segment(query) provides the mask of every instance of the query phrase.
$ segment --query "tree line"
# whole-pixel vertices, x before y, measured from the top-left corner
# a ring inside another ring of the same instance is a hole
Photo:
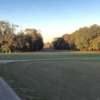
[[[16,34],[15,35],[18,25],[11,24],[7,21],[0,21],[0,52],[9,52],[9,53],[13,51],[21,52],[25,51],[23,52],[28,51],[33,51],[40,50],[42,49],[44,44],[43,42],[43,38],[40,32],[40,31],[35,30],[37,29],[32,29],[28,28],[23,31],[16,32],[18,33]]]
[[[75,50],[82,50],[89,51],[100,50],[100,26],[95,24],[93,25],[92,25],[89,27],[78,28],[80,29],[78,30],[77,30],[71,34],[64,34],[63,36],[56,38],[53,39],[53,45],[55,49],[60,49]]]

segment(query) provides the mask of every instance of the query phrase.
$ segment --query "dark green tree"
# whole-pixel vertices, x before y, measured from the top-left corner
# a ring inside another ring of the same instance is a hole
[[[69,44],[61,37],[62,38],[59,38],[55,41],[53,41],[54,48],[60,50],[68,50],[69,48]]]
[[[90,33],[90,29],[88,27],[84,27],[82,28],[81,28],[77,31],[75,32],[77,32],[75,40],[75,44],[77,48],[77,49],[84,50],[89,50],[90,44],[90,38],[89,37]]]
[[[93,50],[100,50],[100,36],[99,36],[93,40]]]
[[[3,52],[8,52],[8,50],[10,54],[11,50],[14,50],[14,46],[15,44],[13,40],[15,30],[17,29],[15,28],[19,26],[17,25],[10,24],[8,21],[0,21],[0,50]]]

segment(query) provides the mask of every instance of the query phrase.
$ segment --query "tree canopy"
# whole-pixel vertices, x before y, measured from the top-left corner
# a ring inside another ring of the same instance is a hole
[[[66,49],[68,50],[69,48],[69,46],[67,42],[61,37],[59,38],[55,41],[53,41],[54,47],[54,48],[59,50]]]
[[[100,26],[99,26],[95,24],[93,25],[92,25],[89,27],[78,28],[80,29],[78,30],[77,30],[71,34],[67,34],[69,33],[63,35],[61,38],[63,38],[69,45],[70,50],[75,50],[75,49],[88,51],[93,50],[100,50]],[[55,42],[54,43],[54,48],[55,46],[57,41]],[[66,45],[65,46],[66,48]]]
[[[95,24],[89,27],[86,27],[80,28],[77,32],[75,40],[75,44],[78,49],[85,50],[94,50],[93,41],[95,41],[95,37],[96,38],[100,36],[100,26],[99,26]]]
[[[0,21],[0,51],[2,52],[6,52],[10,51],[8,52],[15,51],[32,51],[41,50],[43,47],[43,43],[44,45],[43,41],[43,37],[42,37],[41,33],[37,32],[37,31],[36,29],[32,29],[28,28],[24,30],[26,31],[22,32],[18,32],[18,34],[14,34],[16,33],[16,29],[18,26],[19,25],[10,24],[9,22],[5,21]]]

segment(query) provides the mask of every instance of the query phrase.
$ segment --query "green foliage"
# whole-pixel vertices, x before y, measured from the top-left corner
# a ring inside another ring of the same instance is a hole
[[[30,51],[41,50],[43,47],[43,42],[42,37],[38,36],[38,34],[37,34],[33,36],[29,34],[19,34],[14,37],[14,40],[16,44],[15,48],[16,46],[16,50],[23,51]],[[37,48],[36,49],[36,47],[37,47]]]
[[[89,27],[85,27],[81,28],[78,30],[77,30],[71,34],[65,34],[60,38],[62,38],[66,41],[69,46],[70,50],[74,50],[78,49],[79,50],[89,51],[96,50],[100,50],[100,26],[99,26],[95,24],[93,25],[92,25]],[[62,39],[58,38],[54,38],[53,43],[55,49],[66,49],[66,44],[62,43],[64,42]],[[68,45],[67,48],[68,50]]]
[[[85,50],[83,49],[88,50],[89,44],[90,46],[89,42],[90,38],[89,40],[89,28],[87,27],[83,27],[85,28],[80,28],[77,32],[77,34],[75,40],[75,44],[78,49],[82,48],[80,49]]]
[[[100,36],[96,38],[93,40],[93,49],[96,50],[100,50]]]
[[[68,51],[69,47],[69,46],[67,42],[62,38],[58,38],[57,40],[53,42],[54,48],[60,50],[62,50],[67,49]]]
[[[19,26],[17,25],[13,25],[12,23],[12,25],[8,22],[4,21],[0,21],[0,51],[3,52],[8,52],[8,50],[10,54],[11,51],[32,51],[41,50],[43,47],[43,41],[42,36],[38,31],[38,34],[36,29],[25,29],[25,33],[27,34],[21,33],[19,31],[19,34],[15,34],[16,28],[17,27]]]
[[[69,42],[70,36],[69,34],[65,34],[61,37],[67,42]]]
[[[75,50],[76,48],[75,44],[75,40],[76,32],[75,32],[71,34],[64,34],[62,37],[69,45],[70,50]]]
[[[99,49],[98,44],[98,42],[96,45],[96,40],[95,39],[100,36],[100,26],[96,25],[93,25],[89,27],[84,27],[79,29],[77,32],[75,40],[75,44],[78,49],[85,50],[90,50]]]

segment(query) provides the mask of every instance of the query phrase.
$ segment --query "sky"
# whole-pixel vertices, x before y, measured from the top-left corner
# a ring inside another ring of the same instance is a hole
[[[19,29],[17,30],[23,30],[27,28],[33,28],[38,30],[39,29],[43,32],[40,34],[42,34],[44,42],[50,42],[56,37],[60,37],[64,34],[68,33],[70,34],[77,30],[81,27],[87,26],[88,27],[94,24],[100,25],[100,0],[0,0],[0,20],[8,21],[11,23],[19,25]]]

